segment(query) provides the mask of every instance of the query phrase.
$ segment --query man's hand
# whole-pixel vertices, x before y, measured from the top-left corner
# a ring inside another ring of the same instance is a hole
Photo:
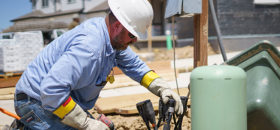
[[[92,119],[88,117],[86,112],[77,104],[74,101],[70,96],[61,106],[54,111],[53,112],[55,115],[62,119],[61,121],[62,123],[77,129],[90,130],[109,130],[109,127],[101,121]]]
[[[82,108],[78,105],[76,105],[76,106],[73,111],[72,111],[67,115],[66,115],[62,121],[62,123],[63,123],[77,129],[90,130],[109,130],[108,126],[102,122],[101,121],[92,119],[88,117],[87,116],[86,112],[84,112]]]
[[[160,78],[157,78],[153,80],[149,86],[148,89],[149,90],[154,94],[162,98],[165,105],[171,97],[173,99],[176,101],[175,106],[175,110],[177,113],[178,114],[183,114],[183,106],[180,98],[178,94],[172,91],[168,85],[168,83],[164,80]]]

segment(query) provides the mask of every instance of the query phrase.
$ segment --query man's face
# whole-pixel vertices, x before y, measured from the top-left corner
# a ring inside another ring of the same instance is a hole
[[[114,26],[113,24],[113,29],[111,35],[112,35],[111,38],[111,44],[114,49],[119,50],[125,50],[128,46],[128,45],[133,43],[137,41],[137,38],[134,36],[118,22],[117,23],[116,22]]]

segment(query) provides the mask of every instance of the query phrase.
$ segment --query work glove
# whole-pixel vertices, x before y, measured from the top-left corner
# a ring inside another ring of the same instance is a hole
[[[71,99],[67,101],[57,109],[53,112],[56,115],[62,119],[61,121],[62,123],[77,129],[88,130],[109,130],[109,128],[107,125],[100,121],[92,119],[93,118],[88,117],[86,112],[84,112],[84,110],[69,97]],[[66,105],[64,104],[67,103]]]
[[[183,106],[179,95],[170,89],[167,82],[161,78],[158,78],[156,79],[152,82],[148,88],[148,90],[152,92],[154,94],[162,98],[164,104],[166,104],[170,98],[174,99],[176,103],[175,104],[175,112],[180,115],[183,114]]]
[[[144,76],[141,82],[141,84],[146,87],[147,87],[148,90],[154,94],[162,98],[164,104],[166,104],[170,98],[175,100],[175,112],[180,115],[183,114],[183,106],[179,95],[171,90],[167,82],[161,78],[155,73],[152,71],[151,71],[144,75]]]

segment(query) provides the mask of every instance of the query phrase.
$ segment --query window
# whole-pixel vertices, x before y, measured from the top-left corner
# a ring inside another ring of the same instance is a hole
[[[77,1],[75,0],[68,0],[68,4],[75,3]]]
[[[49,1],[50,0],[42,0],[42,7],[48,7]]]
[[[13,37],[14,33],[0,33],[0,39],[13,39]]]
[[[36,6],[37,0],[32,0],[32,8],[35,8]]]
[[[261,5],[271,5],[280,4],[280,0],[254,0],[254,4]]]

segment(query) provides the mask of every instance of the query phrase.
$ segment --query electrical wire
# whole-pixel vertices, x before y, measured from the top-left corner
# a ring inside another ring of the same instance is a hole
[[[180,97],[180,92],[179,91],[177,78],[176,67],[176,61],[175,63],[176,59],[176,55],[175,57],[176,52],[175,49],[176,51],[175,46],[175,40],[174,27],[175,29],[174,24],[175,18],[176,17],[172,16],[172,39],[173,53],[173,59],[174,65],[173,63],[174,67],[174,74],[176,83],[177,91],[177,92]]]

